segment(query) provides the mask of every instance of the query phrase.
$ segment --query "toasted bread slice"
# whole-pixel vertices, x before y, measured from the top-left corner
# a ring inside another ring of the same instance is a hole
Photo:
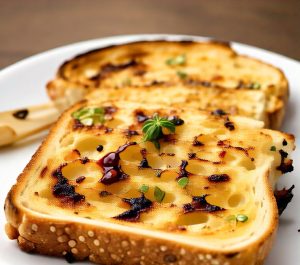
[[[263,122],[241,117],[201,111],[195,109],[165,108],[161,105],[147,105],[120,101],[98,103],[94,100],[78,103],[63,114],[21,175],[7,196],[5,208],[8,223],[5,230],[11,239],[18,239],[19,245],[24,251],[64,257],[68,260],[81,260],[86,259],[99,264],[249,264],[262,264],[271,246],[277,227],[278,212],[272,190],[278,177],[283,173],[292,170],[290,154],[294,148],[294,137],[290,135],[262,128]],[[170,130],[161,129],[160,150],[151,142],[143,140],[142,127],[149,117],[163,117],[176,126],[174,135]],[[103,124],[97,125],[93,119],[91,124],[87,115],[91,110]]]
[[[267,102],[265,110],[270,121],[269,128],[279,128],[283,120],[285,106],[288,96],[288,83],[283,73],[278,68],[246,56],[238,55],[229,45],[220,43],[177,42],[171,41],[145,41],[103,48],[80,55],[63,64],[59,69],[56,78],[47,85],[48,94],[54,100],[65,105],[73,104],[83,97],[89,91],[100,88],[129,86],[127,84],[142,86],[157,83],[170,82],[176,85],[181,83],[185,89],[185,84],[206,86],[211,89],[222,87],[234,90],[259,90],[264,92]],[[238,104],[244,105],[244,101]]]

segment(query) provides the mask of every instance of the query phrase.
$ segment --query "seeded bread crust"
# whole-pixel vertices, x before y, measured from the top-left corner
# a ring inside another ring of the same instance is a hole
[[[149,233],[145,236],[141,234],[128,232],[120,227],[116,226],[110,226],[101,222],[96,224],[89,220],[85,222],[77,222],[54,218],[46,214],[37,213],[19,204],[18,198],[25,187],[27,178],[37,170],[39,159],[45,155],[47,147],[55,140],[56,135],[64,131],[68,118],[76,106],[62,116],[52,129],[49,135],[28,164],[7,196],[5,204],[5,210],[7,219],[6,232],[10,239],[17,239],[19,246],[23,251],[47,255],[64,257],[68,260],[87,260],[100,264],[127,264],[131,265],[170,264],[182,265],[186,264],[237,265],[262,264],[270,250],[276,233],[278,222],[278,212],[272,189],[269,183],[269,173],[263,176],[265,191],[271,202],[269,212],[272,222],[261,237],[254,240],[249,244],[229,250],[221,250],[215,251],[211,249],[201,248],[195,245],[178,243],[167,238],[157,237]],[[287,140],[293,141],[292,135],[286,135]]]

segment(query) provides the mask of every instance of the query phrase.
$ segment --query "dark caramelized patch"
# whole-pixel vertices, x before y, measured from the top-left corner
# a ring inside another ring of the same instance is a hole
[[[185,204],[183,206],[184,213],[187,213],[197,211],[211,212],[222,211],[226,209],[211,204],[206,201],[206,197],[209,195],[205,194],[207,195],[199,196],[193,196],[192,201],[191,203]]]
[[[188,153],[188,157],[189,159],[193,159],[196,158],[196,153]]]
[[[40,177],[43,178],[48,170],[48,168],[46,165],[42,170],[40,174]]]
[[[99,196],[102,197],[106,197],[112,195],[112,193],[108,191],[104,190],[100,192],[99,191]]]
[[[294,169],[293,165],[291,164],[293,164],[293,160],[289,159],[286,159],[288,155],[289,154],[282,150],[279,150],[279,152],[281,156],[281,162],[280,164],[276,169],[282,172],[283,173],[292,172]]]
[[[84,128],[84,126],[78,119],[74,119],[73,129],[75,130],[78,129]]]
[[[64,177],[62,173],[62,168],[67,164],[62,164],[59,168],[55,170],[52,174],[53,177],[57,178],[57,183],[54,185],[53,190],[53,195],[58,198],[59,198],[64,202],[69,202],[76,203],[81,202],[85,200],[85,196],[75,192],[75,188],[73,185],[69,184],[68,179]]]
[[[195,136],[193,140],[193,141],[192,145],[195,146],[202,146],[205,145],[201,142],[197,140],[197,136]]]
[[[181,119],[177,116],[171,116],[173,117],[169,117],[168,120],[172,122],[175,126],[179,126],[184,124],[184,120]]]
[[[226,151],[221,151],[219,154],[219,156],[220,158],[224,158],[226,154]]]
[[[131,138],[133,136],[139,135],[139,133],[135,130],[126,129],[124,132],[125,132],[126,137]]]
[[[138,65],[138,63],[134,60],[130,60],[130,61],[125,63],[119,64],[113,64],[109,63],[103,66],[98,74],[90,78],[91,81],[98,81],[107,77],[112,73],[118,72],[128,68],[134,67]]]
[[[159,156],[175,156],[175,153],[163,153],[165,152],[161,153],[160,152]]]
[[[188,166],[188,162],[186,160],[182,160],[182,162],[179,168],[180,169],[177,179],[179,179],[183,177],[187,177],[192,174],[186,170],[187,164]]]
[[[76,183],[80,184],[81,183],[85,180],[86,177],[84,176],[78,176],[80,177],[76,178]]]
[[[67,254],[63,255],[65,259],[68,263],[74,263],[76,260],[74,256],[71,252],[67,252],[65,253]]]
[[[145,115],[143,111],[137,111],[136,110],[135,115],[137,119],[138,123],[142,123],[149,119],[150,117],[146,115]]]
[[[228,114],[223,110],[221,109],[217,109],[213,111],[212,110],[211,114],[217,116],[223,116]]]
[[[102,177],[99,182],[100,182],[106,185],[110,185],[121,180],[125,179],[129,176],[128,175],[122,171],[120,164],[120,153],[124,151],[127,147],[132,145],[136,145],[136,143],[134,142],[130,142],[119,147],[117,151],[108,153],[98,161],[99,166],[103,169],[104,172]]]
[[[29,113],[28,109],[21,109],[23,110],[19,110],[15,112],[12,114],[16,119],[20,119],[22,120],[26,119]]]
[[[96,149],[98,152],[104,151],[103,150],[103,145],[98,145]]]
[[[228,117],[227,117],[224,123],[224,126],[231,131],[235,129],[234,123],[231,121],[230,121]]]
[[[146,157],[147,153],[147,152],[145,148],[144,148],[140,150],[140,152],[143,158],[140,163],[139,168],[151,168],[151,165],[150,167],[147,159]]]
[[[106,106],[108,107],[104,107],[104,112],[106,115],[110,115],[114,114],[117,110],[117,108],[113,106]]]
[[[85,158],[80,159],[81,163],[84,164],[88,163],[90,161],[88,157],[83,157]]]
[[[296,187],[293,185],[288,189],[283,188],[282,190],[276,190],[274,191],[274,195],[276,199],[279,215],[281,215],[286,208],[287,206],[291,201],[293,197],[292,190]]]
[[[208,179],[209,182],[217,183],[222,182],[226,182],[230,180],[230,177],[226,174],[214,174],[208,177]]]
[[[129,205],[130,205],[131,209],[120,214],[120,215],[113,217],[116,219],[127,221],[136,221],[139,219],[140,215],[140,213],[144,212],[151,208],[152,204],[152,202],[144,196],[143,192],[141,195],[141,197],[128,199],[126,198],[124,198],[121,200]]]
[[[283,146],[287,146],[288,143],[285,138],[282,143]]]

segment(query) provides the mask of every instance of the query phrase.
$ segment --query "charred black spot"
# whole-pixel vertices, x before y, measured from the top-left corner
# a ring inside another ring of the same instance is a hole
[[[84,176],[78,176],[80,177],[76,178],[76,183],[80,184],[81,183],[85,180],[86,177]]]
[[[285,138],[282,143],[283,146],[287,146],[288,143]]]
[[[113,130],[113,128],[106,127],[105,129],[105,133],[111,133]]]
[[[59,168],[55,170],[52,174],[53,177],[57,178],[57,183],[54,185],[53,190],[53,195],[58,198],[61,198],[63,201],[76,203],[85,200],[85,196],[75,192],[75,188],[73,185],[69,184],[68,179],[64,177],[62,173],[62,168],[67,164],[62,164]]]
[[[80,159],[81,163],[84,164],[88,163],[90,161],[88,157],[83,157],[85,158]]]
[[[109,107],[104,107],[104,110],[105,114],[111,115],[117,111],[117,108],[113,106],[107,106]]]
[[[12,114],[16,119],[20,119],[22,120],[26,119],[29,113],[28,109],[21,109],[23,110],[19,110],[15,112]]]
[[[163,173],[163,170],[159,169],[155,169],[154,168],[156,177],[160,178],[162,173]]]
[[[135,113],[138,123],[142,123],[149,119],[150,117],[144,114],[144,112],[140,111],[138,111]]]
[[[188,163],[186,160],[182,160],[182,162],[179,168],[180,169],[179,174],[177,178],[178,179],[179,179],[183,177],[187,177],[192,174],[186,170],[186,168],[188,164]]]
[[[288,189],[283,188],[282,190],[276,190],[274,191],[274,195],[276,199],[279,215],[281,215],[286,208],[287,206],[291,201],[293,197],[292,190],[296,187],[293,185]]]
[[[74,263],[76,260],[72,253],[71,252],[67,252],[64,256],[65,260],[69,263]]]
[[[233,253],[229,253],[225,255],[227,258],[233,258],[239,254],[239,252],[231,252]]]
[[[195,146],[202,146],[205,145],[201,142],[197,140],[197,136],[195,136],[193,140],[193,141],[192,145]]]
[[[188,157],[189,159],[193,159],[196,158],[196,153],[188,153]]]
[[[98,163],[103,170],[104,172],[102,177],[99,182],[100,182],[106,185],[110,185],[121,180],[125,179],[129,176],[128,175],[122,171],[120,164],[120,155],[118,155],[122,152],[128,147],[132,145],[136,145],[136,143],[134,142],[130,142],[119,147],[117,151],[108,153],[98,161]]]
[[[231,131],[235,129],[234,123],[227,118],[224,123],[224,126]]]
[[[177,262],[177,257],[173,254],[168,254],[164,255],[164,259],[163,257],[165,263],[173,263]]]
[[[74,119],[73,129],[76,129],[74,130],[79,129],[80,129],[84,127],[84,126],[78,119]]]
[[[108,191],[102,190],[104,191],[99,192],[99,196],[102,197],[106,197],[112,195],[112,193]]]
[[[128,221],[136,221],[139,219],[141,211],[142,212],[144,212],[148,210],[152,206],[152,202],[144,196],[143,192],[141,195],[141,197],[128,199],[127,198],[123,198],[122,200],[129,205],[130,205],[131,209],[122,213],[114,218],[116,219]]]
[[[131,138],[129,137],[135,136],[140,134],[137,132],[138,131],[126,129],[124,132],[125,132],[126,137]]]
[[[151,168],[149,165],[149,164],[146,158],[143,158],[140,163],[139,168]]]
[[[226,151],[221,151],[219,154],[219,156],[220,158],[224,158],[226,154]]]
[[[175,156],[175,153],[163,153],[165,152],[161,153],[160,152],[159,156]]]
[[[104,151],[103,150],[103,145],[98,145],[96,149],[98,152]]]
[[[286,160],[287,156],[288,158],[288,153],[282,150],[279,150],[279,152],[281,156],[281,162],[280,164],[276,169],[282,172],[283,173],[292,172],[294,169],[293,165],[291,164],[293,164],[293,160],[289,159]]]
[[[216,183],[222,182],[226,182],[230,180],[230,177],[226,174],[214,174],[208,177],[208,181]]]
[[[220,207],[211,204],[206,201],[206,197],[209,195],[205,194],[207,195],[199,196],[193,196],[192,201],[191,203],[185,204],[183,206],[184,213],[187,213],[196,211],[213,212],[226,210]]]
[[[228,114],[223,110],[221,109],[218,109],[213,111],[212,110],[211,114],[217,116],[223,116]]]
[[[177,116],[171,116],[173,117],[169,117],[168,120],[172,122],[175,126],[179,126],[184,124],[184,120],[181,119]]]

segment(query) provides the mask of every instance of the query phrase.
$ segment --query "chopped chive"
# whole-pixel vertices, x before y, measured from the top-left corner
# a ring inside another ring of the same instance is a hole
[[[158,202],[162,202],[165,196],[165,192],[159,188],[160,187],[155,186],[154,193],[155,200]]]
[[[178,182],[178,183],[181,188],[185,188],[187,185],[189,181],[190,180],[186,177],[183,177],[179,179]]]
[[[234,215],[230,215],[225,219],[230,222],[232,221],[236,221],[236,216]]]
[[[240,222],[246,222],[248,219],[249,218],[245,215],[243,214],[239,214],[236,216],[236,220]]]
[[[149,186],[148,186],[144,184],[139,188],[139,190],[140,192],[145,193],[149,190]]]
[[[276,151],[276,146],[271,146],[270,151]]]
[[[261,88],[261,85],[259,83],[255,82],[256,83],[252,83],[250,86],[250,90],[251,89],[257,90]]]
[[[90,126],[94,124],[103,124],[104,122],[104,118],[105,112],[103,108],[82,108],[72,113],[72,117],[80,121],[83,125]]]
[[[186,79],[187,77],[187,73],[182,71],[177,71],[176,73],[179,78],[182,79]]]
[[[165,63],[170,66],[180,65],[184,65],[186,62],[186,55],[184,54],[183,54],[176,56],[177,57],[167,59]]]

